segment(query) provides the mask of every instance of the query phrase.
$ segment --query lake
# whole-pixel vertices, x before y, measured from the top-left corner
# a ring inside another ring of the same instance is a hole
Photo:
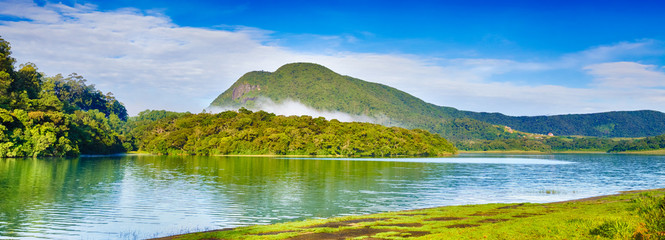
[[[64,239],[140,239],[196,231],[260,224],[441,206],[501,202],[553,202],[640,189],[665,188],[665,156],[593,154],[521,155],[464,154],[447,158],[391,158],[385,159],[233,157],[159,156],[137,155],[67,159],[0,159],[0,239],[35,238]]]

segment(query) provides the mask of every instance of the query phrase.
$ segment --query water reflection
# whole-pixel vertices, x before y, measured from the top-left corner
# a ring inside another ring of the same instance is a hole
[[[153,156],[133,156],[106,158],[57,159],[0,159],[0,238],[112,239],[123,238],[129,239],[159,236],[182,232],[294,220],[449,205],[495,202],[538,202],[557,201],[603,194],[624,190],[665,187],[665,159],[661,156],[597,155],[488,156],[467,155],[456,158],[428,159],[417,158],[403,159],[308,159],[231,157]]]
[[[493,158],[483,157],[468,157],[459,157],[437,158],[280,158],[283,159],[291,159],[314,160],[327,160],[338,161],[342,160],[347,161],[370,161],[374,162],[379,161],[402,162],[434,163],[464,163],[487,164],[570,164],[574,162],[534,158],[514,157],[497,157]]]
[[[45,226],[49,229],[68,233],[72,227],[76,227],[77,221],[96,217],[104,212],[97,211],[113,205],[112,197],[116,191],[112,185],[122,178],[115,170],[114,161],[91,162],[87,164],[81,164],[81,160],[43,159],[2,159],[0,163],[0,203],[0,221],[7,223],[0,225],[0,235],[10,237],[28,236],[35,237],[47,237],[40,229]],[[69,214],[74,215],[74,218],[69,218]]]

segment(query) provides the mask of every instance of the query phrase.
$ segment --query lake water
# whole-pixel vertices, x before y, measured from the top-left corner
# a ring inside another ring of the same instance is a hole
[[[616,155],[604,154],[530,155],[467,155],[444,158],[361,159],[307,158],[142,156],[101,157],[70,159],[0,159],[0,239],[33,238],[66,239],[139,239],[195,231],[308,219],[440,206],[500,202],[553,202],[640,189],[665,188],[665,156]]]

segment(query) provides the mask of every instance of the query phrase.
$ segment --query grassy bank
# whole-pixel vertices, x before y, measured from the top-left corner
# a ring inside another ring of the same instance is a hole
[[[665,189],[643,191],[627,192],[621,194],[562,202],[542,204],[521,203],[517,204],[491,204],[444,207],[358,216],[343,217],[266,225],[262,225],[189,234],[160,238],[165,239],[665,239]]]

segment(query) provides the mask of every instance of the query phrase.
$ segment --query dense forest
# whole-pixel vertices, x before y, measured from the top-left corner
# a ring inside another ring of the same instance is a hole
[[[37,66],[31,63],[22,64],[15,69],[15,59],[11,57],[11,49],[8,42],[0,37],[0,157],[74,156],[81,154],[105,154],[125,152],[128,145],[123,145],[123,140],[119,133],[127,117],[127,113],[124,106],[114,98],[111,93],[104,94],[92,85],[86,85],[83,77],[73,74],[66,77],[59,75],[52,77],[46,77],[38,71]]]
[[[542,137],[534,138],[524,137],[526,138],[510,139],[482,140],[458,142],[455,144],[460,150],[471,151],[528,151],[551,152],[580,151],[606,152],[620,142],[608,138],[586,137]]]
[[[376,124],[354,122],[350,123],[307,116],[280,116],[262,111],[254,112],[242,108],[237,111],[227,111],[216,114],[205,113],[195,114],[158,111],[145,111],[128,121],[127,135],[135,140],[137,149],[158,154],[190,154],[203,155],[236,154],[259,155],[320,155],[343,156],[436,156],[454,154],[457,150],[448,141],[438,135],[422,130],[409,130],[397,127],[387,127]]]

